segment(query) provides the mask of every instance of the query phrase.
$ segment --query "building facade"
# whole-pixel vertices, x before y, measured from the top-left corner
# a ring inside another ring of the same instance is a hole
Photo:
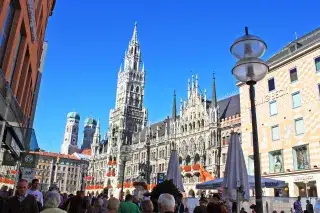
[[[88,164],[88,161],[82,159],[77,155],[68,155],[55,153],[45,152],[34,152],[38,157],[38,159],[35,178],[39,179],[40,185],[40,190],[44,191],[48,190],[50,186],[54,185],[58,186],[61,192],[74,193],[84,187],[85,182],[84,178],[86,175],[86,168]]]
[[[184,184],[186,192],[195,191],[195,185],[202,181],[199,175],[200,169],[205,169],[214,176],[223,176],[229,139],[232,131],[240,134],[240,104],[239,95],[232,96],[217,102],[216,95],[215,81],[213,77],[212,90],[213,101],[207,100],[206,90],[201,94],[199,87],[198,76],[194,76],[188,81],[186,101],[180,100],[180,107],[177,113],[176,98],[174,94],[172,116],[151,125],[147,125],[148,114],[143,104],[144,100],[145,70],[143,66],[139,70],[141,57],[140,47],[137,36],[137,27],[135,24],[133,35],[125,55],[124,68],[119,69],[115,109],[110,110],[108,139],[104,138],[103,142],[98,145],[97,141],[92,147],[92,152],[88,173],[94,185],[102,184],[109,189],[109,194],[119,195],[122,179],[123,165],[121,161],[121,148],[123,143],[131,146],[130,159],[126,164],[124,180],[126,190],[132,192],[133,188],[131,184],[141,176],[141,165],[147,161],[147,147],[150,143],[150,155],[152,172],[151,179],[151,184],[156,184],[156,173],[166,173],[171,150],[178,150],[182,174],[184,175]],[[96,187],[90,187],[89,191],[100,191],[93,189]],[[96,133],[100,133],[97,128]]]
[[[32,130],[33,117],[36,105],[37,98],[35,95],[37,88],[37,81],[43,50],[44,38],[49,16],[51,16],[55,5],[55,0],[31,1],[33,0],[0,0],[0,140],[5,142],[1,146],[10,151],[14,158],[18,160],[21,151],[31,148],[31,142],[36,141],[33,129]]]
[[[288,196],[292,197],[301,196],[317,197],[320,190],[320,133],[319,135],[320,127],[320,104],[319,100],[320,96],[320,30],[319,28],[296,40],[291,42],[268,60],[270,70],[266,77],[255,85],[258,132],[260,150],[261,166],[262,176],[286,181],[287,187],[282,190],[264,190],[266,196]],[[254,171],[252,137],[249,91],[248,86],[240,83],[241,121],[242,143],[248,166],[248,170],[251,175]]]

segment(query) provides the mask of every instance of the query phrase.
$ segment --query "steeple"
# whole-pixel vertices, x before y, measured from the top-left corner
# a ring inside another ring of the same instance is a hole
[[[96,136],[100,137],[100,120],[98,120],[97,125],[95,131],[94,136]]]
[[[217,103],[216,92],[215,77],[214,73],[213,72],[212,85],[212,107],[217,107]]]
[[[175,122],[176,120],[177,113],[176,110],[176,91],[174,90],[173,104],[172,113],[172,118]]]
[[[136,43],[137,44],[138,43],[137,32],[137,22],[135,22],[133,33],[131,40],[131,43]]]

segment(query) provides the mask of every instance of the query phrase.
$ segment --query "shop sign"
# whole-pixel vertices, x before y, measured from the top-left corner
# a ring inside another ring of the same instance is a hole
[[[36,168],[29,168],[23,167],[22,169],[21,167],[22,175],[22,179],[24,179],[30,182],[35,178],[36,170]]]
[[[158,184],[162,183],[165,179],[165,174],[163,173],[157,173],[157,184]]]
[[[3,157],[2,165],[9,166],[15,166],[17,161],[15,160],[11,153],[7,150],[5,150]]]
[[[295,176],[294,178],[294,182],[305,182],[314,181],[315,179],[313,175],[303,175],[299,176]]]
[[[22,153],[21,156],[21,166],[23,167],[32,168],[36,168],[37,164],[37,155],[36,155],[32,153]]]
[[[273,92],[269,94],[264,97],[263,96],[260,100],[256,100],[255,105],[256,103],[256,106],[260,105],[267,102],[274,100],[276,100],[276,99],[288,94],[288,89],[284,89],[280,90]],[[249,102],[247,108],[251,108],[250,104]],[[256,96],[258,99],[258,94]]]

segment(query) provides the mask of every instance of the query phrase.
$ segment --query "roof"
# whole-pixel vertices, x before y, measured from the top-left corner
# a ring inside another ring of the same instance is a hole
[[[268,64],[272,64],[276,62],[278,62],[291,56],[299,52],[304,49],[305,49],[318,42],[320,42],[320,28],[317,28],[309,33],[297,39],[292,41],[278,52],[275,54],[270,58],[267,61]]]
[[[240,114],[240,98],[239,94],[232,96],[218,101],[218,105],[220,109],[220,119],[222,119],[238,114]]]
[[[30,150],[30,153],[33,153],[37,155],[44,156],[62,158],[66,159],[79,160],[78,158],[73,155],[68,155],[59,153],[49,152],[31,152]]]
[[[90,157],[91,153],[91,149],[83,149],[80,154],[89,155]]]
[[[220,109],[220,119],[222,119],[238,114],[240,114],[240,98],[239,94],[237,94],[224,99],[218,101],[218,105]],[[139,133],[141,137],[140,139],[141,143],[145,141],[145,136],[148,129],[149,128],[151,129],[152,136],[156,138],[157,130],[157,126],[159,129],[159,137],[161,137],[165,135],[165,131],[166,123],[168,124],[168,132],[170,129],[170,124],[172,120],[173,119],[168,117],[161,121],[153,124],[149,127],[145,128],[140,132],[134,134],[133,144],[139,143]],[[208,106],[211,102],[207,100]],[[177,119],[181,118],[177,115]]]
[[[76,119],[76,120],[80,120],[80,116],[79,113],[75,112],[70,112],[67,114],[67,118]]]
[[[72,154],[80,159],[89,159],[90,156],[86,154],[78,153],[74,153]]]

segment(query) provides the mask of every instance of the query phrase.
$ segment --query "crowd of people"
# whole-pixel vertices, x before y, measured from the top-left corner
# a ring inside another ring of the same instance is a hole
[[[120,200],[112,196],[108,197],[105,193],[95,197],[92,193],[85,196],[85,191],[78,191],[76,195],[70,194],[60,194],[59,189],[51,188],[44,194],[38,190],[39,180],[34,179],[29,186],[28,180],[20,179],[17,184],[15,192],[4,185],[0,191],[0,213],[87,213],[222,213],[233,212],[237,209],[232,208],[231,212],[229,211],[226,204],[220,198],[219,194],[214,194],[209,200],[203,196],[200,198],[199,202],[182,202],[183,198],[182,194],[178,194],[175,198],[173,195],[165,193],[160,195],[159,199],[154,199],[147,197],[140,201],[136,196],[129,194],[126,195],[124,200]],[[313,213],[313,206],[308,201],[305,212],[303,211],[301,206],[300,197],[298,199],[294,204],[294,210],[291,212],[300,213]],[[256,212],[253,204],[250,208],[252,209],[252,213]],[[246,213],[242,207],[240,213]]]

